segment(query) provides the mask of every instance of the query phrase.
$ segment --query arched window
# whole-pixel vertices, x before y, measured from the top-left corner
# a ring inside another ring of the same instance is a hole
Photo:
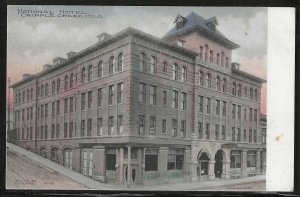
[[[204,81],[204,74],[201,70],[199,73],[199,82],[200,86],[204,86],[205,82]]]
[[[45,96],[44,95],[44,85],[42,85],[41,88],[41,97]],[[23,94],[23,97],[25,97],[25,94]]]
[[[150,73],[152,74],[156,74],[157,62],[157,60],[155,56],[153,56],[151,57],[150,68]]]
[[[242,88],[240,83],[238,86],[238,96],[241,97],[241,90]]]
[[[211,77],[210,73],[207,73],[207,87],[210,88],[211,88]]]
[[[217,91],[220,91],[221,89],[221,80],[219,76],[217,76]]]
[[[224,52],[222,52],[221,55],[221,66],[224,66]]]
[[[65,78],[64,89],[66,90],[68,87],[68,75],[66,75]]]
[[[109,75],[112,75],[114,72],[114,62],[115,64],[114,60],[115,62],[114,57],[115,56],[111,56],[109,60]]]
[[[98,65],[98,78],[104,77],[103,76],[103,61],[100,61]]]
[[[167,68],[168,64],[169,63],[165,62],[163,64],[163,72],[167,72]]]
[[[72,161],[73,157],[72,150],[68,148],[69,149],[65,149],[64,152],[63,157],[64,155],[64,167],[71,169],[72,169],[72,163],[73,163]]]
[[[81,71],[81,83],[84,83],[85,81],[85,79],[86,71],[84,66]]]
[[[258,93],[257,89],[255,89],[254,94],[255,101],[259,100],[258,99]]]
[[[208,45],[205,45],[204,58],[206,62],[208,59]]]
[[[178,78],[178,65],[175,63],[174,62],[172,69],[172,74],[173,80],[177,80]]]
[[[227,82],[225,78],[223,80],[223,92],[226,92],[227,86]]]
[[[143,53],[141,53],[140,56],[140,64],[139,68],[140,66],[140,71],[145,72],[146,70],[146,55]]]
[[[253,90],[254,89],[250,88],[250,99],[253,100]]]
[[[199,53],[200,59],[203,59],[203,46],[200,46],[200,50]]]
[[[88,81],[91,81],[92,77],[92,65],[89,65],[88,70]]]
[[[247,97],[248,92],[247,87],[244,87],[244,96]]]
[[[123,60],[124,62],[123,57],[123,53],[120,53],[118,57],[118,71],[122,71],[123,69]]]
[[[237,83],[233,82],[232,93],[233,96],[236,96],[236,84]]]
[[[60,90],[60,79],[57,79],[57,92],[61,91]]]
[[[182,82],[187,82],[187,69],[184,65],[182,68]]]
[[[74,75],[75,74],[71,73],[70,78],[70,88],[74,87],[73,86],[74,80]]]
[[[45,88],[45,96],[48,96],[48,83],[46,83]]]
[[[52,83],[52,94],[56,93],[55,92],[55,86],[56,82],[54,80]]]

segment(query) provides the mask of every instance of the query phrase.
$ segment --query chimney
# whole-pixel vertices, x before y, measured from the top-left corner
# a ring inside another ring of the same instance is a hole
[[[231,68],[239,70],[240,68],[240,64],[236,62],[232,62],[231,64]]]
[[[96,37],[98,37],[98,42],[104,41],[105,40],[111,37],[111,35],[106,33],[102,33]]]
[[[48,64],[44,64],[46,65],[43,65],[43,70],[45,71],[53,67],[53,65]]]
[[[59,64],[64,62],[65,60],[66,62],[66,59],[59,57],[57,57],[53,59],[53,65],[56,66]]]
[[[66,54],[68,59],[69,59],[76,55],[77,53],[73,51],[71,51]]]

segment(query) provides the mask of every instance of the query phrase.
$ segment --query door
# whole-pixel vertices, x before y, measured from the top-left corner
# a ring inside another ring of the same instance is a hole
[[[131,165],[131,174],[130,172],[131,183],[132,185],[136,184],[137,181],[138,171],[137,165]],[[128,178],[128,166],[126,163],[124,166],[124,176],[123,174],[124,180],[124,184],[127,184],[129,179]]]

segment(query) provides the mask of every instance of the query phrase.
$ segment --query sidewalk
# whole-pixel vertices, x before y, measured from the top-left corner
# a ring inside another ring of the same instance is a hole
[[[155,190],[166,191],[170,190],[177,191],[196,190],[211,189],[218,187],[225,186],[229,186],[247,183],[256,182],[261,182],[265,181],[265,176],[256,176],[239,179],[226,179],[228,180],[221,179],[217,179],[208,181],[186,182],[182,182],[174,183],[159,185],[133,186],[130,188],[128,188],[124,185],[119,185],[107,184],[101,183],[69,169],[68,169],[61,165],[51,161],[36,154],[26,150],[16,145],[7,142],[7,145],[11,151],[14,151],[15,153],[25,157],[32,161],[37,163],[42,166],[50,170],[55,171],[93,190],[134,190],[132,191],[139,190]]]

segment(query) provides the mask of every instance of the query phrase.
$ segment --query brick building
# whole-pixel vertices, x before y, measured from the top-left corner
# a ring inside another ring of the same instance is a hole
[[[17,130],[17,144],[76,171],[100,181],[131,185],[138,184],[155,184],[183,180],[189,181],[219,178],[237,178],[261,174],[266,147],[262,140],[260,117],[260,89],[265,80],[240,70],[238,63],[231,63],[231,51],[239,47],[216,29],[217,21],[216,17],[205,19],[193,12],[185,17],[177,15],[174,27],[161,39],[135,29],[128,28],[114,35],[103,33],[98,36],[99,42],[79,52],[69,52],[66,59],[58,57],[53,60],[53,65],[44,65],[44,70],[36,74],[24,74],[24,79],[12,85],[14,92],[14,118]]]

